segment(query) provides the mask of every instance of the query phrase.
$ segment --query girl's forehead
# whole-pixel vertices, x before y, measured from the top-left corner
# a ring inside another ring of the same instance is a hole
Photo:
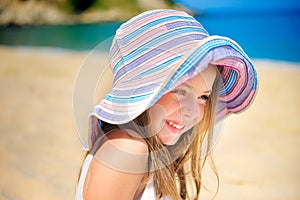
[[[183,84],[184,85],[191,88],[197,92],[211,91],[216,75],[216,68],[213,66],[209,66],[208,68],[201,73],[197,75]]]

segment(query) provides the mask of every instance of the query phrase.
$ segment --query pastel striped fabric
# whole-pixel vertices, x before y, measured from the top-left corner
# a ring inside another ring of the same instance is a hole
[[[135,118],[151,106],[166,93],[182,83],[192,78],[206,69],[209,63],[220,66],[224,84],[221,90],[217,115],[219,119],[231,113],[236,113],[246,109],[253,100],[257,87],[257,76],[253,64],[249,58],[238,44],[229,38],[218,36],[210,36],[200,23],[191,16],[182,11],[170,10],[152,10],[141,14],[122,24],[117,31],[112,44],[110,52],[110,66],[114,74],[113,89],[95,108],[92,115],[103,121],[113,124],[121,124],[126,123]]]

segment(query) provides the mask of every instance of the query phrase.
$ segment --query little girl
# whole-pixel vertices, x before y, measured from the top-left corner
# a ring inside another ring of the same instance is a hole
[[[201,186],[201,169],[212,147],[214,124],[231,113],[237,113],[249,107],[255,96],[257,85],[257,76],[252,62],[237,43],[228,38],[219,36],[210,36],[200,23],[185,12],[173,10],[151,10],[143,13],[122,24],[116,32],[110,51],[110,66],[113,72],[113,82],[112,89],[94,109],[90,118],[90,129],[88,135],[87,155],[83,163],[76,193],[76,199],[142,200],[167,199],[198,199]]]

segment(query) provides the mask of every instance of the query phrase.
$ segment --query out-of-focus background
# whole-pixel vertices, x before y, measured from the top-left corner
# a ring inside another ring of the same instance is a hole
[[[167,8],[183,10],[193,15],[212,34],[227,36],[237,41],[254,61],[257,68],[259,79],[259,90],[255,101],[250,109],[240,114],[228,117],[224,123],[221,136],[215,148],[214,157],[220,178],[220,189],[215,199],[228,199],[296,200],[300,199],[300,147],[300,92],[300,3],[295,0],[252,1],[242,0],[173,0],[109,0],[0,0],[0,131],[0,199],[8,200],[43,199],[73,199],[77,177],[82,159],[82,147],[78,138],[73,118],[72,101],[72,93],[77,73],[86,56],[96,45],[112,36],[122,22],[137,14],[150,9]],[[204,183],[208,190],[203,189],[200,199],[211,199],[217,182],[208,166],[204,171]],[[107,57],[108,44],[103,46],[99,62],[104,62]]]

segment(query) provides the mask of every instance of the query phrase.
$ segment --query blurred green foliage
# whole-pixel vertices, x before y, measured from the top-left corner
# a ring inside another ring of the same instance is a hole
[[[135,13],[141,12],[142,10],[139,5],[138,0],[43,0],[46,1],[55,2],[55,1],[59,4],[60,8],[67,11],[80,12],[90,9],[95,9],[106,10],[116,8],[121,9],[128,12]],[[171,0],[161,0],[171,7],[174,6],[174,2]],[[150,5],[152,0],[148,0]]]
[[[106,10],[110,9],[117,8],[128,11],[128,12],[132,12],[134,13],[142,11],[139,7],[137,0],[68,0],[66,1],[60,1],[59,3],[61,8],[68,11],[75,12],[81,12],[90,9],[95,9]]]
[[[84,11],[90,7],[94,4],[96,0],[69,0],[69,3],[70,5],[73,10],[73,11],[77,12],[81,12]]]
[[[177,9],[177,4],[174,4],[173,0],[0,0],[0,2],[5,2],[0,4],[0,26],[35,24],[61,24],[84,23],[92,23],[106,21],[124,21],[144,11],[152,9],[169,8]],[[4,14],[1,15],[1,11],[5,11]]]
[[[95,7],[101,9],[107,9],[116,8],[121,8],[125,10],[134,11],[139,10],[139,6],[138,5],[137,0],[96,0]]]

